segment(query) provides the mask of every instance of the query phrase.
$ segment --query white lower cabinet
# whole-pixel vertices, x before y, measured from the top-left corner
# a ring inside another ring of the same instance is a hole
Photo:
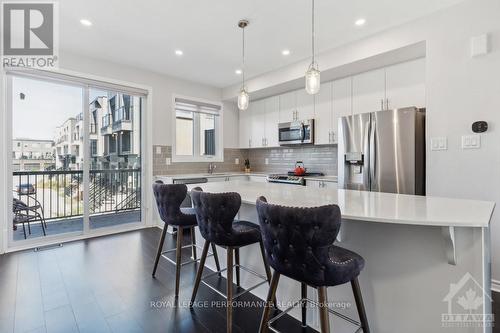
[[[264,183],[267,182],[267,176],[265,175],[259,176],[261,175],[251,175],[247,177],[249,177],[249,181]]]
[[[306,180],[306,186],[308,187],[317,188],[338,189],[337,182],[332,181],[316,180]]]

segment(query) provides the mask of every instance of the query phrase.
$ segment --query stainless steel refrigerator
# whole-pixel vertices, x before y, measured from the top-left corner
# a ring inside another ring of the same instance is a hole
[[[339,119],[338,154],[338,188],[383,192],[407,194],[425,195],[425,109],[411,107],[346,116]]]

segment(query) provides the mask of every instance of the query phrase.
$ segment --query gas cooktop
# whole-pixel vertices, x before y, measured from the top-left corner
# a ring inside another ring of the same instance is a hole
[[[288,172],[288,174],[276,174],[270,175],[266,178],[268,182],[277,183],[291,184],[298,185],[305,185],[305,181],[304,177],[309,177],[322,176],[325,174],[318,172],[313,172],[307,173],[307,172],[302,176],[297,176],[292,172]]]

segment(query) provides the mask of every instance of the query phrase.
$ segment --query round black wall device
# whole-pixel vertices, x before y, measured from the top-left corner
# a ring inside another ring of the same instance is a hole
[[[482,133],[487,131],[488,127],[488,123],[485,121],[477,121],[472,124],[472,131],[475,133]]]

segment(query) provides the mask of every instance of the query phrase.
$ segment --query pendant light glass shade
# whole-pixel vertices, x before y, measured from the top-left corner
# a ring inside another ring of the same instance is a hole
[[[320,88],[320,72],[316,64],[311,64],[305,75],[305,88],[307,93],[311,95],[317,94],[319,92]]]
[[[238,96],[238,109],[242,111],[247,109],[249,105],[249,96],[245,88],[242,88],[239,93]]]

